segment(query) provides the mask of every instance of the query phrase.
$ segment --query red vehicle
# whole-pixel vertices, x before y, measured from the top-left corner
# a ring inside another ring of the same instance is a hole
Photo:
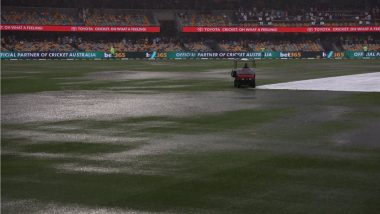
[[[231,75],[234,79],[234,87],[240,88],[242,86],[246,86],[255,88],[256,87],[256,83],[255,78],[256,80],[256,75],[254,69],[254,67],[256,67],[255,61],[253,59],[251,67],[249,67],[248,62],[241,62],[240,60],[240,63],[244,63],[244,65],[242,68],[238,69],[238,61],[235,61],[234,64],[234,68],[231,72]]]

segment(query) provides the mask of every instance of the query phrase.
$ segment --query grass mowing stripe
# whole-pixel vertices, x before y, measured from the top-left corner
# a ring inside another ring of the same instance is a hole
[[[246,211],[253,207],[272,207],[269,211],[279,210],[284,204],[293,203],[309,204],[301,210],[312,212],[317,208],[327,211],[334,210],[336,203],[355,203],[350,212],[364,211],[368,212],[377,207],[376,201],[369,192],[375,186],[380,174],[373,174],[379,166],[378,161],[368,165],[366,160],[361,161],[321,157],[297,156],[286,154],[281,155],[268,152],[252,151],[244,152],[210,153],[201,155],[193,154],[162,157],[166,161],[172,160],[177,162],[178,166],[192,166],[186,172],[191,172],[197,176],[186,179],[182,179],[175,176],[148,176],[119,174],[113,175],[98,175],[89,173],[67,174],[57,174],[49,169],[50,161],[33,161],[33,165],[26,159],[8,159],[4,172],[10,177],[10,165],[19,166],[13,173],[21,174],[35,181],[42,180],[32,185],[26,180],[8,180],[5,190],[12,188],[13,192],[7,192],[6,198],[35,198],[42,201],[52,201],[62,203],[79,203],[87,205],[126,207],[146,211],[186,210],[191,209],[210,209],[221,212],[224,210],[240,212]],[[319,207],[325,200],[326,195],[336,202]],[[368,176],[363,179],[358,179],[353,172]],[[158,156],[154,156],[156,162],[162,159]],[[352,197],[360,192],[361,198]],[[365,203],[365,207],[357,205]]]

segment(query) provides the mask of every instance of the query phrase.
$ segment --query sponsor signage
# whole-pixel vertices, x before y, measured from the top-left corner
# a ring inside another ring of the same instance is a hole
[[[55,26],[47,25],[18,25],[2,24],[4,25],[0,25],[1,31],[39,31],[62,32],[145,32],[160,32],[160,27],[156,26],[65,26],[53,25]]]
[[[340,32],[380,32],[380,26],[333,26],[325,27],[321,26],[315,27],[251,27],[229,26],[219,26],[215,27],[203,26],[185,26],[182,28],[182,32],[205,33],[284,33],[288,32],[301,33],[317,33]]]
[[[123,59],[130,58],[134,59],[151,58],[153,59],[158,58],[167,58],[167,52],[160,53],[154,52],[117,52],[113,54],[106,52],[0,52],[0,58],[3,59]]]
[[[3,59],[87,59],[102,58],[106,58],[107,53],[101,52],[0,52],[0,58]],[[112,57],[111,53],[110,55],[109,53],[110,57]]]
[[[118,52],[114,54],[103,52],[0,52],[0,58],[3,59],[128,59],[126,58],[133,59],[199,59],[203,58],[212,59],[237,59],[241,58],[256,59],[290,59],[311,58],[340,59],[344,58],[353,59],[380,59],[380,51],[370,51],[366,52],[362,51],[351,51],[339,52],[329,51],[325,52],[319,51],[305,51],[283,52],[265,51],[267,52],[160,52],[155,51],[151,52]]]
[[[299,52],[300,54],[300,58],[322,58],[323,56],[323,52],[319,51],[307,51],[303,52]]]
[[[322,52],[322,56],[323,58],[332,59],[341,59],[345,57],[345,52],[341,51],[336,52],[334,51],[328,51],[326,52]]]
[[[147,58],[147,53],[145,52],[127,52],[125,54],[127,59],[128,58],[133,58],[131,59],[136,58],[136,59],[139,58]]]
[[[279,52],[279,58],[301,58],[302,54],[301,52]]]
[[[278,58],[279,54],[278,52],[167,52],[167,58],[173,59],[178,58]]]
[[[351,59],[359,59],[364,58],[379,59],[380,57],[380,51],[366,51],[368,52],[360,51],[346,51],[345,53],[345,57]]]

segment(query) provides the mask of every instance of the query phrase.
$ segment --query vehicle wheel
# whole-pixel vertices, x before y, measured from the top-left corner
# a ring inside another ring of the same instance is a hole
[[[255,88],[256,86],[256,84],[254,80],[251,84],[251,87]]]
[[[234,87],[238,87],[238,83],[235,79],[234,82]]]

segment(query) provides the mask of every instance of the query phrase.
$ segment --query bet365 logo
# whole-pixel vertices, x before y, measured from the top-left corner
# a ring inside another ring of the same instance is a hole
[[[153,59],[155,59],[157,55],[157,51],[152,51],[154,52],[149,53],[151,52],[148,52],[145,54],[146,58]]]
[[[329,59],[333,57],[334,56],[334,52],[332,51],[328,51],[330,52],[323,52],[322,54],[323,58],[328,58]]]
[[[104,58],[112,58],[114,56],[112,54],[104,53]]]

